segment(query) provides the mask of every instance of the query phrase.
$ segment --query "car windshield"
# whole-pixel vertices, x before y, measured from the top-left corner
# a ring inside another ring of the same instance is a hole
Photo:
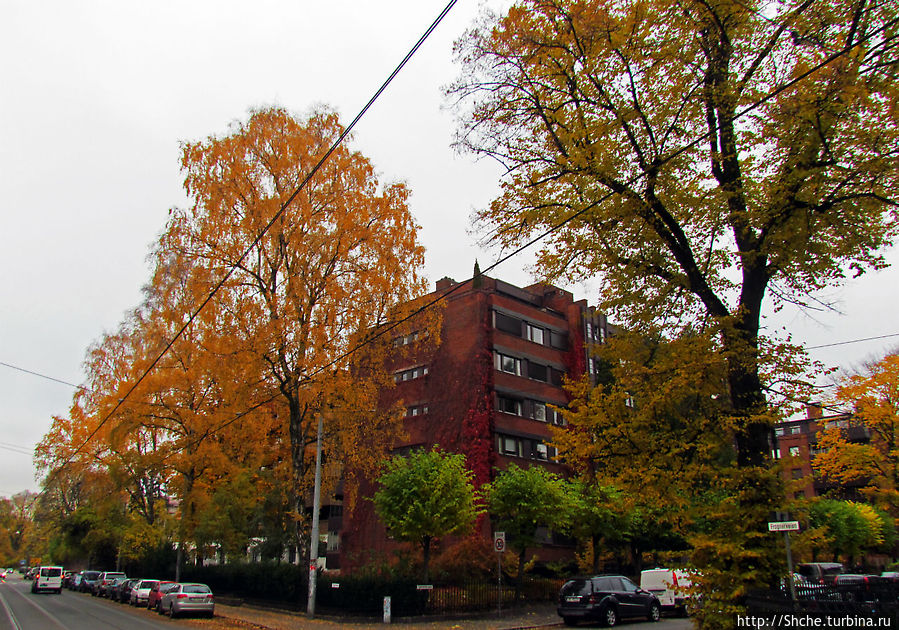
[[[562,587],[561,594],[563,596],[569,596],[574,595],[581,596],[590,594],[591,590],[590,582],[587,580],[580,579],[578,580],[572,580],[568,582]]]
[[[41,569],[41,577],[57,577],[61,576],[62,571],[58,568],[48,568],[44,569]]]
[[[208,586],[200,584],[189,584],[183,586],[182,593],[209,593],[211,592]]]
[[[87,571],[83,573],[83,579],[91,580],[95,580],[99,577],[100,573],[101,572],[93,571]]]
[[[150,589],[154,587],[158,582],[150,580],[145,580],[140,583],[138,587],[140,589]]]

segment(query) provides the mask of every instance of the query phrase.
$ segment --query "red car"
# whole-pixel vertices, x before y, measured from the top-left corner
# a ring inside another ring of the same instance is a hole
[[[147,600],[147,606],[148,610],[159,610],[159,603],[162,597],[168,589],[173,587],[178,583],[171,581],[161,581],[151,588]]]

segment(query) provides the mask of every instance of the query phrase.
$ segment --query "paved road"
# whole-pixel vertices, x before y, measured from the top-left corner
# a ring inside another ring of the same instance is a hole
[[[65,590],[60,594],[47,593],[35,594],[30,593],[31,583],[17,576],[0,585],[0,630],[96,630],[100,629],[121,630],[152,630],[182,626],[194,626],[192,622],[174,622],[149,611]]]
[[[369,621],[329,618],[309,619],[302,615],[259,610],[249,607],[216,606],[216,619],[169,619],[148,611],[65,590],[60,594],[30,594],[30,583],[17,576],[0,585],[0,630],[147,630],[165,628],[199,628],[203,630],[247,629],[258,630],[329,630],[335,628],[351,628],[355,630],[376,630],[386,628],[385,624]],[[506,630],[512,628],[546,628],[562,626],[561,621],[550,604],[517,612],[509,611],[501,620],[491,617],[450,620],[398,621],[392,626],[401,630]],[[619,630],[693,630],[690,619],[666,618],[656,624],[639,621],[622,623]],[[597,628],[599,624],[581,624],[586,628]]]

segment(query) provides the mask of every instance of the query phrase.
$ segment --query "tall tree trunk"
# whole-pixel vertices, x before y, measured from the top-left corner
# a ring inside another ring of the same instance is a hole
[[[521,598],[522,589],[524,574],[525,561],[526,547],[522,547],[519,551],[518,573],[516,581],[515,591],[513,600],[516,605],[518,604]]]
[[[306,543],[307,539],[305,528],[305,495],[302,490],[305,470],[305,437],[302,424],[305,415],[300,405],[296,392],[292,392],[285,387],[282,387],[282,392],[287,400],[289,412],[289,430],[292,471],[291,503],[295,512],[294,521],[294,541],[297,547],[301,552],[301,557],[309,558],[310,551]]]
[[[423,561],[423,566],[424,582],[427,584],[429,580],[429,566],[430,550],[432,537],[427,535],[422,537]]]

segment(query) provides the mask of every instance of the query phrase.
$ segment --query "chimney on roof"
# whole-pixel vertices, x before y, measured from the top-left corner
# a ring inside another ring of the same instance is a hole
[[[823,417],[822,405],[818,402],[809,402],[805,404],[806,410],[806,418],[809,420],[817,420]]]
[[[443,291],[447,290],[458,283],[450,277],[444,277],[436,282],[436,291]]]

